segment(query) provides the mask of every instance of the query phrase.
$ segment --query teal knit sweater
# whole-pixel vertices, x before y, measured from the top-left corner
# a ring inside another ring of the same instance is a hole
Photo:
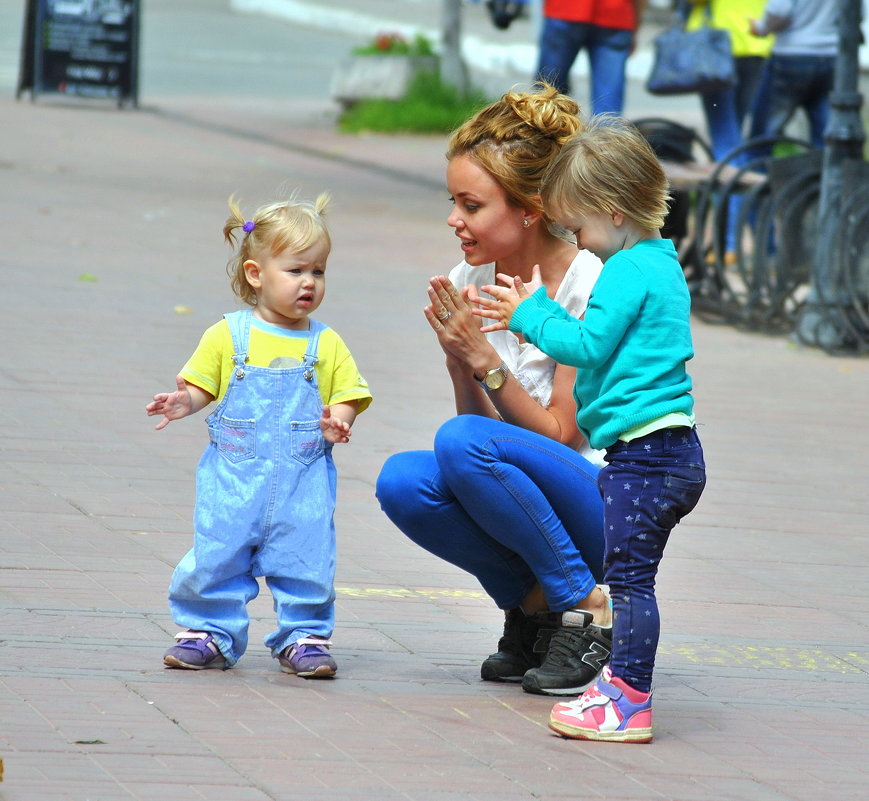
[[[572,317],[558,304],[548,298],[543,287],[518,305],[509,327],[558,362],[578,367],[574,395],[577,405],[577,424],[593,448],[605,448],[614,444],[622,433],[670,413],[693,414],[692,383],[684,365],[693,355],[690,321],[690,296],[673,244],[669,239],[645,240],[608,258],[595,285],[583,321]]]

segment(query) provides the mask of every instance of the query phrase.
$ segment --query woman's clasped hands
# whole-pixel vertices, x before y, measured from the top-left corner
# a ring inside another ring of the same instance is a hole
[[[423,310],[426,318],[438,337],[439,342],[446,353],[461,359],[467,357],[469,349],[485,345],[486,341],[480,329],[479,322],[473,318],[469,295],[470,291],[477,292],[474,287],[466,287],[460,292],[446,276],[436,276],[431,279],[427,290],[430,302]]]
[[[509,330],[510,321],[520,303],[529,297],[536,288],[542,285],[540,266],[535,264],[532,271],[532,280],[527,286],[519,276],[511,276],[501,273],[497,274],[496,278],[503,285],[484,285],[481,290],[492,297],[486,297],[478,294],[473,287],[469,299],[474,305],[471,310],[474,315],[495,321],[482,327],[479,331],[486,333],[501,330]]]

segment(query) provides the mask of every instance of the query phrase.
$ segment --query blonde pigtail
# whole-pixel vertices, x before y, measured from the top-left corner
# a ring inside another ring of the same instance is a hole
[[[223,227],[224,240],[235,251],[227,263],[226,269],[233,292],[241,301],[251,306],[256,306],[256,296],[254,291],[247,281],[244,269],[244,263],[249,259],[255,243],[251,241],[251,233],[255,228],[255,221],[246,221],[234,194],[227,200],[230,213]]]
[[[324,216],[327,208],[331,201],[331,195],[325,192],[318,195],[313,205],[314,210],[318,216]]]

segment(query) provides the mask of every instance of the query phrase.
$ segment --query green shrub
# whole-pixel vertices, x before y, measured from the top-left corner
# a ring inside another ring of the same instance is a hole
[[[369,99],[360,101],[346,110],[339,119],[339,128],[346,132],[374,131],[378,132],[445,133],[452,131],[490,101],[479,91],[473,90],[463,97],[455,87],[443,83],[437,74],[424,72],[419,74],[411,83],[405,96],[398,100]]]

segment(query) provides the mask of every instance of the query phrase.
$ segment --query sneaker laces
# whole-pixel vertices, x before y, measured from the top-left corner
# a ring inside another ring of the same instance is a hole
[[[557,660],[562,664],[566,662],[577,653],[577,646],[581,645],[587,634],[587,629],[582,629],[577,631],[562,627],[557,630],[552,636],[550,643],[546,661],[550,661],[550,657],[555,658],[551,661]]]
[[[583,693],[577,701],[581,707],[584,707],[590,705],[596,701],[596,699],[603,697],[603,693],[601,693],[596,683],[594,684]]]
[[[573,713],[578,713],[583,711],[589,707],[598,705],[597,699],[604,697],[598,688],[597,684],[593,684],[581,694],[578,698],[573,701],[565,703],[559,706],[566,708],[565,710],[569,709]],[[611,700],[607,695],[608,701]]]
[[[600,690],[597,681],[589,687],[574,701],[564,704],[575,711],[581,711],[587,707],[597,705],[597,700],[605,695]],[[608,665],[604,667],[599,680],[607,683],[611,682],[613,676],[610,666]],[[610,695],[605,696],[611,701]]]

